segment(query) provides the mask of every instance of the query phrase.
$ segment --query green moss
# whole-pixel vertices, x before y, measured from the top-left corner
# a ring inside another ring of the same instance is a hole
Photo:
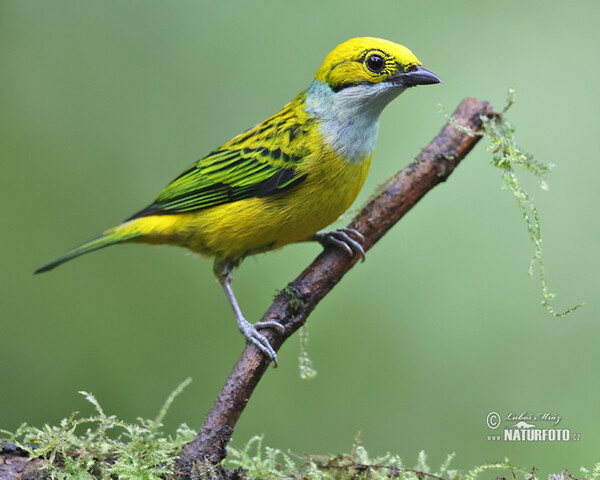
[[[308,331],[306,325],[299,329],[300,348],[299,357],[299,374],[301,379],[306,380],[310,380],[316,376],[317,372],[313,367],[312,360],[309,358],[307,350],[308,342]],[[289,316],[294,316],[304,308],[304,304],[289,285],[279,291],[285,293],[289,298],[287,312]]]
[[[299,331],[300,348],[299,361],[299,368],[300,378],[304,380],[311,380],[317,375],[317,371],[314,369],[312,361],[308,355],[307,349],[308,343],[308,336],[309,336],[307,327],[305,326],[301,327]]]
[[[288,309],[288,314],[293,316],[300,312],[304,307],[304,303],[296,294],[289,285],[281,290],[289,296]]]
[[[187,378],[169,397],[155,419],[138,418],[137,423],[127,423],[117,419],[115,415],[107,416],[94,396],[86,392],[80,392],[93,406],[96,412],[94,416],[78,418],[75,412],[55,426],[44,425],[40,428],[23,425],[14,433],[0,431],[3,435],[8,435],[7,442],[16,444],[28,452],[31,458],[42,458],[46,460],[43,470],[44,477],[53,479],[112,480],[116,478],[148,480],[157,480],[171,477],[174,462],[180,452],[181,446],[193,438],[196,433],[184,424],[179,427],[174,436],[165,436],[162,431],[162,422],[173,400],[192,380]]]
[[[409,466],[397,455],[388,454],[380,457],[370,457],[357,438],[350,454],[322,456],[306,455],[301,457],[262,445],[262,437],[256,436],[250,440],[242,450],[229,449],[225,465],[232,470],[242,469],[246,479],[315,480],[386,480],[390,479],[411,480],[476,480],[480,478],[506,478],[530,480],[539,480],[535,469],[523,469],[512,466],[507,458],[502,462],[482,464],[464,473],[450,467],[455,454],[448,455],[445,461],[436,469],[429,467],[425,452],[421,452],[414,467]],[[593,472],[582,467],[580,480],[597,480],[600,476],[600,463],[595,465]],[[567,470],[557,474],[549,475],[548,480],[576,480]]]
[[[18,445],[29,453],[32,458],[44,458],[46,462],[40,478],[90,480],[113,480],[117,479],[140,480],[175,479],[174,466],[182,446],[193,438],[195,432],[185,425],[181,425],[174,436],[166,436],[162,431],[162,422],[171,403],[191,380],[187,379],[171,394],[155,419],[150,420],[138,418],[137,423],[126,423],[113,416],[107,416],[93,395],[81,392],[94,408],[97,414],[91,417],[76,418],[76,413],[62,420],[59,425],[39,428],[23,425],[14,434],[1,430],[1,434],[8,435],[7,441]],[[451,468],[453,453],[436,469],[429,467],[424,451],[420,453],[415,466],[411,467],[397,455],[388,454],[380,457],[370,457],[357,438],[349,454],[319,456],[306,454],[299,456],[263,445],[262,436],[255,436],[240,450],[228,447],[228,456],[224,463],[227,468],[238,471],[240,478],[263,480],[385,480],[389,479],[412,480],[476,480],[480,478],[490,478],[489,470],[497,478],[537,480],[536,471],[513,467],[506,458],[503,462],[482,464],[466,472]],[[600,480],[600,462],[591,471],[582,467],[580,480]],[[559,474],[550,475],[548,480],[575,480],[569,472],[564,471]],[[213,473],[206,471],[206,478],[216,478]]]
[[[559,313],[555,311],[552,302],[556,295],[549,290],[547,281],[543,255],[541,230],[538,212],[532,198],[524,189],[517,175],[518,168],[533,175],[538,179],[541,190],[548,190],[548,185],[546,179],[553,167],[553,164],[545,164],[536,160],[532,155],[525,152],[517,145],[515,138],[515,128],[505,119],[505,112],[515,104],[515,94],[514,89],[509,89],[507,103],[502,111],[491,118],[482,117],[482,128],[481,132],[476,132],[467,127],[460,125],[442,109],[449,122],[459,130],[471,136],[484,136],[491,142],[487,148],[492,154],[491,164],[501,172],[503,188],[511,192],[516,200],[526,225],[529,236],[534,246],[534,253],[529,266],[529,275],[533,276],[534,269],[537,265],[539,274],[542,293],[542,304],[551,315],[558,316],[564,316],[572,312],[582,305],[577,305]]]

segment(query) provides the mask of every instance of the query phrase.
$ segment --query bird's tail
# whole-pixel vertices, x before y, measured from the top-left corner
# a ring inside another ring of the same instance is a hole
[[[100,235],[60,255],[48,263],[37,269],[34,273],[37,274],[49,271],[62,264],[72,259],[87,253],[89,253],[114,244],[125,242],[141,235],[140,231],[132,231],[128,229],[120,227],[116,227],[107,231]]]

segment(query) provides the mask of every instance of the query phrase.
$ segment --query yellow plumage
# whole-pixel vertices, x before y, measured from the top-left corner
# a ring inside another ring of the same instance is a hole
[[[120,225],[69,251],[35,272],[47,271],[74,257],[117,243],[136,242],[182,246],[200,254],[215,257],[215,274],[222,285],[235,313],[239,328],[249,341],[275,361],[277,356],[266,339],[256,328],[282,329],[281,325],[268,322],[251,325],[243,317],[231,289],[232,271],[244,257],[303,240],[313,240],[337,246],[352,254],[365,255],[360,244],[361,233],[346,229],[330,232],[317,232],[333,222],[352,204],[365,182],[371,163],[381,110],[408,87],[440,82],[435,75],[422,67],[418,59],[406,47],[384,40],[367,37],[352,39],[336,47],[326,58],[309,87],[275,115],[236,137],[198,161],[168,185],[150,205]]]

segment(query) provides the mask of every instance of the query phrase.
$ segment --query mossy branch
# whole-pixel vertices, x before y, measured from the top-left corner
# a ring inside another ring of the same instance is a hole
[[[453,124],[447,123],[440,132],[408,166],[387,181],[376,195],[351,222],[349,227],[356,229],[365,237],[363,246],[366,252],[431,189],[448,178],[459,163],[482,137],[471,133],[480,131],[485,119],[496,117],[490,104],[473,98],[464,99],[453,114]],[[269,361],[252,345],[247,345],[210,410],[201,429],[192,441],[183,447],[178,466],[179,477],[186,479],[195,478],[204,471],[225,478],[232,474],[220,464],[227,454],[226,448],[237,422],[256,386],[268,367]],[[357,261],[358,257],[350,257],[339,249],[327,248],[293,281],[275,297],[274,301],[263,317],[262,321],[277,321],[285,327],[285,333],[279,334],[271,330],[265,333],[274,349],[278,350],[287,338],[305,324],[307,318],[319,302],[341,279]],[[460,125],[465,128],[455,128]]]

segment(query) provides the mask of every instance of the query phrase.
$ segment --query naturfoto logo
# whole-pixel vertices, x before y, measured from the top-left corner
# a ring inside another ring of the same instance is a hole
[[[486,424],[489,429],[493,430],[497,430],[505,423],[503,427],[502,434],[498,433],[487,435],[487,439],[493,441],[503,441],[512,442],[516,441],[525,442],[540,442],[544,441],[555,442],[580,441],[581,435],[578,433],[573,433],[567,428],[554,428],[562,421],[562,416],[546,412],[542,412],[535,414],[526,411],[519,413],[510,412],[503,417],[497,411],[490,411],[486,417]]]

